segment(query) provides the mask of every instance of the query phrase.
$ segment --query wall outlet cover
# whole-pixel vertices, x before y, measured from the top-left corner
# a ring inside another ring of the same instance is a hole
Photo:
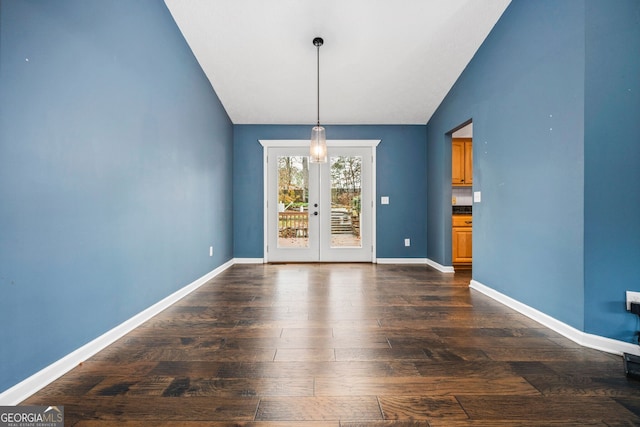
[[[626,310],[629,311],[631,310],[631,302],[637,303],[640,304],[640,292],[632,291],[626,291]]]

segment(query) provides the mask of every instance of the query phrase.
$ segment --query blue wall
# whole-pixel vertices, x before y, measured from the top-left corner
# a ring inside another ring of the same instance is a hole
[[[431,258],[444,265],[450,265],[450,186],[451,150],[446,133],[469,118],[473,119],[474,161],[474,191],[482,191],[482,203],[474,204],[473,251],[473,277],[478,281],[582,331],[584,322],[583,237],[584,44],[584,2],[559,2],[554,0],[526,1],[514,0],[505,12],[428,124],[428,189],[429,223],[440,232],[428,231],[428,252]]]
[[[585,328],[587,332],[633,342],[633,335],[637,328],[636,317],[624,310],[625,290],[640,291],[640,222],[638,218],[640,205],[640,0],[617,0],[616,2],[588,1],[586,11],[585,141]]]
[[[637,319],[624,311],[624,289],[640,290],[640,225],[632,219],[640,207],[640,143],[640,3],[636,0],[610,2],[599,0],[563,2],[514,0],[428,124],[428,250],[430,257],[444,264],[450,263],[450,238],[440,230],[450,227],[447,189],[451,154],[445,133],[471,117],[474,124],[474,191],[482,191],[482,202],[474,205],[474,279],[578,329],[601,336],[632,342]]]
[[[381,139],[377,152],[377,174],[376,178],[377,192],[377,258],[426,258],[426,224],[424,220],[426,211],[426,126],[413,126],[326,126],[327,139]],[[234,256],[240,258],[263,258],[263,252],[263,148],[257,140],[264,139],[309,139],[311,126],[249,125],[234,125]],[[390,197],[390,205],[380,205],[380,199],[382,195]],[[403,240],[411,237],[411,247],[405,247]]]
[[[113,2],[97,0],[22,1],[0,2],[0,272],[0,391],[5,390],[232,258],[232,124],[162,1]],[[210,245],[214,245],[215,257],[209,257]]]

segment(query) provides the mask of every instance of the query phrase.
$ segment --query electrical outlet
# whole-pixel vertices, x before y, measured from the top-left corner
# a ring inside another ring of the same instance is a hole
[[[210,246],[209,251],[209,255],[210,257],[213,256],[213,246]]]
[[[410,240],[411,239],[408,238],[404,239],[404,241],[405,247],[409,247],[410,245]]]
[[[640,292],[630,291],[626,291],[626,310],[629,311],[631,310],[631,305],[630,307],[631,302],[637,303],[640,304]]]

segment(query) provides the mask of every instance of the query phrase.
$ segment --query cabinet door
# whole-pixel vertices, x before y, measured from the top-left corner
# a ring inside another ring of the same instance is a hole
[[[472,263],[472,227],[457,227],[452,229],[452,244],[453,254],[452,252],[453,263]]]
[[[472,185],[473,181],[473,160],[472,141],[466,141],[464,144],[464,183],[467,185]]]
[[[454,140],[452,143],[452,185],[465,185],[465,149],[463,141],[458,141]]]

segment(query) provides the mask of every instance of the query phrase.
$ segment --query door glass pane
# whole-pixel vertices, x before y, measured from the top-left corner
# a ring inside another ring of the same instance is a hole
[[[360,223],[361,215],[361,184],[362,156],[337,156],[330,158],[331,190],[331,248],[350,247],[361,247]]]
[[[309,247],[308,224],[308,189],[309,177],[308,156],[278,156],[278,248],[305,248]]]

